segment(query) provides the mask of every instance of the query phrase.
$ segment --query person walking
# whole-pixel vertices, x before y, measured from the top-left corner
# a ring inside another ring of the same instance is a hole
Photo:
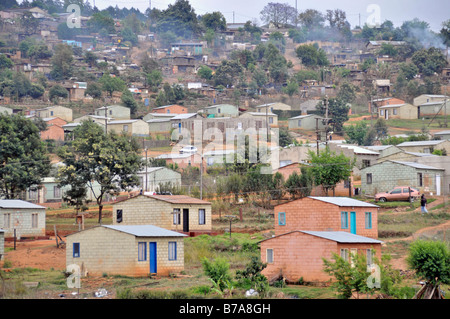
[[[426,206],[427,202],[427,199],[426,199],[424,194],[422,194],[421,199],[421,212],[424,213],[428,213]]]

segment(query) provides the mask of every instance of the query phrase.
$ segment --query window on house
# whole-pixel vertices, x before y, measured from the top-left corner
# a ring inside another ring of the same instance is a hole
[[[368,266],[372,265],[373,261],[373,259],[374,253],[372,249],[367,249],[366,252],[366,262]]]
[[[341,212],[341,228],[344,229],[348,229],[348,212]]]
[[[430,148],[424,148],[423,151],[425,153],[430,154],[431,152]]]
[[[145,261],[147,260],[146,256],[147,248],[146,242],[138,242],[138,261]]]
[[[350,251],[350,257],[351,267],[354,267],[356,262],[357,254],[357,250],[356,248],[352,248]]]
[[[121,209],[117,209],[116,212],[116,221],[117,223],[121,223],[123,220],[123,210]]]
[[[167,109],[167,113],[170,114],[170,109]]]
[[[4,216],[4,223],[3,227],[6,228],[10,228],[11,226],[11,214],[9,213],[5,213]]]
[[[29,190],[29,199],[32,200],[37,200],[37,194],[38,194],[37,190]]]
[[[54,198],[59,198],[57,199],[61,198],[61,189],[59,187],[55,186],[54,187],[53,189],[54,193]]]
[[[367,173],[366,176],[366,184],[372,184],[372,173]]]
[[[34,213],[31,215],[32,219],[32,228],[37,228],[38,226],[38,214],[36,213]]]
[[[397,115],[397,110],[395,107],[393,110],[393,115]]]
[[[80,243],[73,243],[73,258],[79,258],[80,256]]]
[[[370,212],[366,212],[365,215],[365,228],[368,229],[372,229],[372,213]]]
[[[298,127],[301,127],[301,120],[298,120]]]
[[[278,215],[278,224],[281,226],[285,226],[286,224],[286,213],[284,212],[279,212]]]
[[[350,181],[348,180],[344,180],[344,188],[347,189],[350,187]]]
[[[273,124],[273,121],[274,123],[273,117],[269,117],[269,124]]]
[[[112,110],[111,111],[110,109],[109,114],[112,115]]]
[[[169,242],[168,245],[168,260],[174,261],[172,260],[177,260],[177,243],[175,242]]]
[[[124,125],[123,127],[123,131],[126,132],[128,132],[128,125]]]
[[[219,114],[221,113],[221,109],[219,107],[217,110],[218,115]]]
[[[418,181],[418,186],[421,187],[423,186],[423,174],[421,173],[417,173]]]
[[[380,111],[380,116],[384,116],[384,111],[382,108]]]
[[[362,160],[362,168],[365,168],[370,166],[371,162],[370,160]]]
[[[347,248],[343,249],[340,249],[340,254],[341,258],[342,258],[346,261],[348,261],[349,257],[349,253]]]
[[[53,116],[54,114],[53,110],[52,112],[51,110],[50,115]]]
[[[205,209],[199,209],[199,225],[205,225],[206,223],[206,216]]]
[[[266,252],[266,262],[269,263],[273,263],[273,249],[267,249]]]
[[[180,209],[173,209],[173,224],[176,225],[180,225]]]

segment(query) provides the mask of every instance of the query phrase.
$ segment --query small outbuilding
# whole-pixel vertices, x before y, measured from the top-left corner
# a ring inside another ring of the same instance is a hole
[[[175,232],[152,225],[101,225],[66,236],[66,266],[74,264],[80,267],[81,275],[101,275],[105,274],[132,276],[147,276],[151,274],[166,276],[175,273],[179,273],[184,270],[184,244],[183,239],[186,235]]]

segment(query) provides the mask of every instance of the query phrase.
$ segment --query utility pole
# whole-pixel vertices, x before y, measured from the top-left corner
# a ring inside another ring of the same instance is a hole
[[[324,102],[326,110],[325,117],[326,117],[325,120],[326,121],[325,126],[325,143],[327,147],[328,145],[328,126],[329,122],[328,115],[328,95],[326,95],[325,98]]]
[[[317,116],[316,118],[316,143],[317,151],[317,155],[319,155],[319,147],[320,135],[318,123],[319,118]]]
[[[105,134],[107,134],[108,121],[107,112],[108,109],[106,105],[105,108]]]

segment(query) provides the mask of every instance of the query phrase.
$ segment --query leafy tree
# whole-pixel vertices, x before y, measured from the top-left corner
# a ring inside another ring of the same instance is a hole
[[[336,98],[328,98],[328,115],[331,120],[331,125],[335,133],[339,134],[343,133],[343,124],[349,119],[348,114],[349,110],[349,106],[342,99]],[[320,115],[325,116],[326,112],[325,99],[323,99],[317,104],[316,109],[319,111]]]
[[[121,97],[121,101],[123,105],[131,109],[130,110],[131,115],[136,115],[138,108],[138,104],[133,95],[128,89],[124,89],[124,90]]]
[[[345,82],[340,85],[339,90],[337,94],[337,98],[342,100],[345,103],[351,103],[355,100],[356,96],[356,87],[352,84],[348,82]]]
[[[328,58],[327,60],[326,54],[322,49],[318,49],[316,46],[312,45],[299,45],[296,50],[296,54],[299,59],[301,59],[303,65],[310,67],[323,66],[327,66],[329,63]]]
[[[108,13],[104,12],[95,12],[88,21],[87,23],[88,27],[91,31],[92,32],[99,32],[100,30],[104,30],[108,33],[114,33],[115,31],[115,24],[114,20]]]
[[[115,76],[111,76],[110,74],[106,73],[100,78],[99,82],[102,86],[102,90],[107,91],[111,98],[113,94],[116,91],[123,91],[126,86],[125,82],[119,77]]]
[[[303,12],[300,13],[298,19],[299,23],[307,29],[310,30],[316,28],[322,28],[324,24],[325,18],[322,13],[314,9],[308,9]]]
[[[444,242],[434,241],[417,240],[410,245],[407,261],[411,269],[415,270],[417,275],[423,278],[432,284],[443,283],[450,283],[450,250]]]
[[[364,145],[366,136],[369,132],[370,128],[368,126],[365,122],[359,122],[359,123],[345,127],[344,129],[348,137],[348,139],[346,139],[346,142],[351,144]]]
[[[52,102],[55,98],[67,98],[68,96],[68,92],[65,88],[58,84],[57,84],[53,86],[52,86],[49,91],[49,98]]]
[[[297,13],[295,8],[286,3],[282,4],[283,3],[277,3],[269,2],[263,9],[260,13],[261,20],[268,24],[272,23],[276,28],[280,28],[285,27],[289,24],[295,23],[296,17],[296,13]]]
[[[318,72],[317,72],[313,70],[300,70],[300,71],[294,74],[294,76],[293,76],[298,83],[299,85],[303,85],[306,80],[314,80],[318,81],[320,80]]]
[[[166,10],[161,11],[158,18],[156,22],[156,29],[158,33],[162,33],[170,31],[175,33],[175,35],[181,37],[186,38],[190,38],[196,35],[200,35],[200,25],[196,14],[193,8],[187,0],[177,0],[174,4],[170,4]]]
[[[419,72],[426,76],[432,76],[435,72],[439,74],[442,70],[448,63],[445,57],[439,49],[432,47],[428,49],[424,49],[420,50],[413,54],[412,61],[416,66],[419,70]]]
[[[297,175],[297,172],[293,172],[286,181],[284,186],[287,192],[291,195],[292,199],[296,199],[306,197],[310,195],[312,190],[314,180],[313,179],[312,170],[308,167],[301,167],[301,173]]]
[[[31,187],[40,185],[42,178],[46,177],[50,170],[50,162],[45,145],[40,138],[39,129],[31,120],[19,115],[12,116],[0,114],[0,192],[0,196],[9,199],[19,198],[20,194]]]
[[[382,43],[381,48],[378,53],[380,55],[387,55],[391,57],[395,57],[398,53],[398,52],[395,47],[391,44],[389,43]]]
[[[113,195],[138,185],[139,181],[136,174],[142,167],[143,163],[140,156],[138,143],[135,138],[124,135],[119,135],[113,132],[106,134],[103,128],[94,122],[86,121],[74,130],[74,140],[68,145],[63,146],[58,152],[58,155],[62,160],[65,165],[61,167],[58,173],[58,181],[61,186],[74,184],[81,185],[90,189],[99,207],[99,217],[98,222],[102,224],[102,217],[103,201],[106,194]],[[94,183],[98,183],[99,187],[96,190]],[[76,178],[72,175],[77,173]]]
[[[102,88],[101,84],[94,82],[89,82],[85,91],[84,95],[86,96],[90,96],[95,99],[100,99],[102,96]]]
[[[52,57],[52,52],[50,51],[45,43],[41,43],[41,44],[34,45],[29,48],[27,54],[27,56],[36,62],[42,59],[47,59],[51,57]]]
[[[97,61],[99,58],[96,54],[91,51],[86,51],[84,54],[84,60],[91,68],[97,65]]]
[[[130,42],[133,46],[136,46],[138,44],[138,40],[137,36],[130,27],[125,27],[121,30],[120,35],[121,36],[122,36],[124,42],[126,41]]]
[[[308,156],[310,160],[312,174],[314,178],[315,185],[322,185],[327,194],[330,189],[334,190],[337,184],[343,180],[347,180],[351,175],[352,169],[356,160],[348,158],[342,153],[338,155],[334,152],[330,151],[329,147],[326,147],[326,150],[320,151],[318,155],[314,152],[310,150]]]
[[[217,69],[213,77],[214,82],[216,86],[221,85],[230,87],[235,84],[235,80],[243,71],[243,67],[238,61],[234,60],[223,60]]]
[[[450,45],[450,19],[442,23],[442,28],[440,31],[440,36],[443,38],[444,42],[444,43],[447,47],[447,49]]]
[[[291,97],[295,94],[298,93],[299,86],[297,82],[295,81],[289,81],[286,87],[283,88],[283,92]]]
[[[39,24],[39,20],[35,18],[31,12],[24,12],[20,19],[20,24],[24,29],[26,34],[34,34],[38,28]]]
[[[407,81],[414,79],[417,74],[419,73],[419,69],[418,68],[415,64],[411,63],[401,63],[400,66],[400,75],[404,77]]]
[[[157,89],[161,84],[163,80],[163,77],[161,71],[157,69],[155,69],[148,73],[146,78],[146,82],[152,90],[156,91]]]
[[[45,88],[41,85],[37,83],[32,83],[30,89],[29,93],[28,93],[30,97],[34,98],[35,99],[40,97],[44,95],[45,91]]]
[[[213,12],[204,14],[200,17],[200,21],[206,29],[210,29],[214,31],[225,31],[227,26],[226,25],[226,20],[222,13],[218,11]]]
[[[64,44],[57,44],[54,49],[54,53],[51,61],[52,65],[51,75],[53,79],[58,80],[62,80],[68,78],[72,74],[73,68],[73,52],[72,48],[68,45]]]
[[[14,64],[11,59],[9,59],[6,55],[2,54],[1,56],[0,54],[0,70],[12,68]]]
[[[212,77],[213,72],[212,69],[205,65],[201,65],[198,70],[197,73],[199,77],[206,80],[210,80]]]
[[[298,29],[292,29],[294,28],[288,30],[289,38],[291,38],[292,39],[294,43],[301,43],[306,42],[306,31],[304,28]]]

